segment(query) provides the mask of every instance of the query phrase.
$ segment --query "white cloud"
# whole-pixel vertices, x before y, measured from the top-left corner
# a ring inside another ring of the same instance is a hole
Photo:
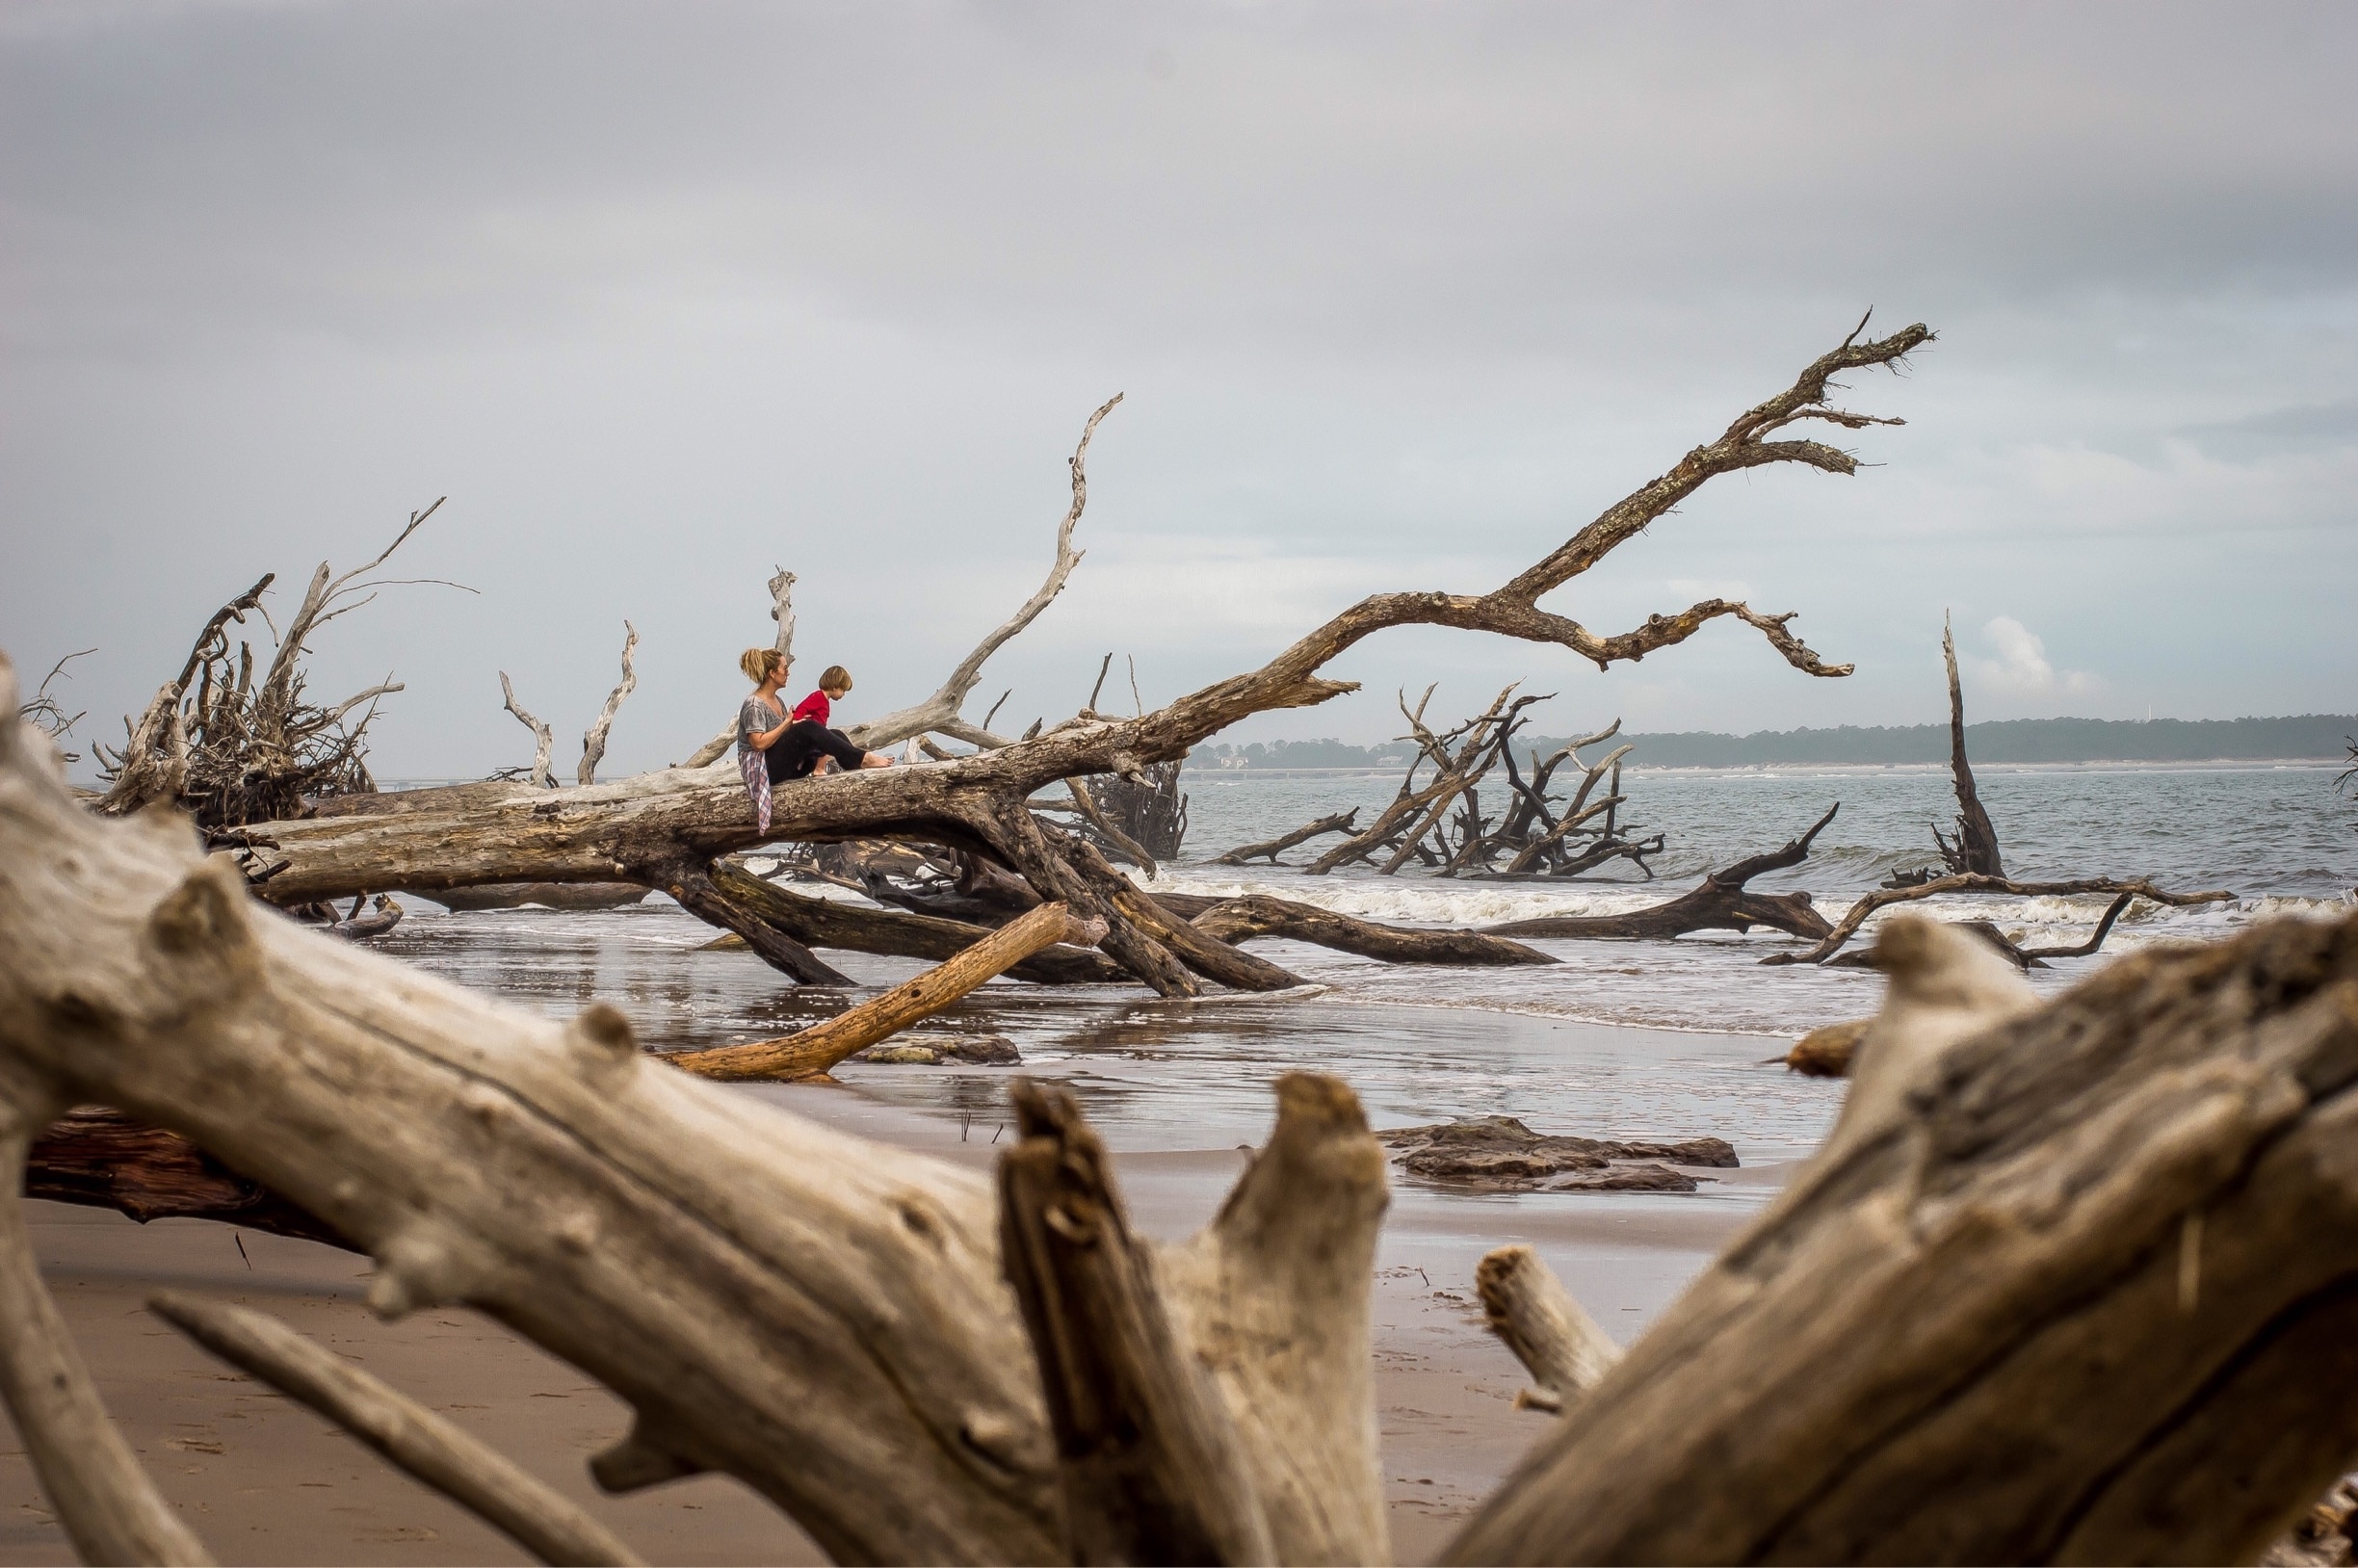
[[[2083,695],[2103,690],[2102,679],[2086,671],[2057,670],[2049,658],[2042,639],[2014,617],[2003,615],[1993,617],[1983,628],[1984,636],[1997,651],[1998,659],[1974,662],[1978,681],[1999,691],[2017,694],[2049,693]]]

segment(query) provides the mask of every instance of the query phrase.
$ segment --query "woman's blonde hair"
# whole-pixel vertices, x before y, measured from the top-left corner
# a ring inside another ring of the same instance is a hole
[[[773,672],[782,675],[786,663],[785,657],[776,647],[753,647],[746,650],[740,660],[741,670],[758,685],[770,678]]]
[[[840,665],[831,665],[824,670],[817,684],[821,691],[839,693],[847,693],[852,688],[853,682],[848,670]]]

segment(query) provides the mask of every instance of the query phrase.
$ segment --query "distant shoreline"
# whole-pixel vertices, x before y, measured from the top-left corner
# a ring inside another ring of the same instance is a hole
[[[1967,725],[1967,749],[1975,766],[2103,765],[2347,764],[2349,738],[2358,735],[2358,715],[2310,715],[2219,720],[2108,720],[2078,719],[1993,720]],[[1804,766],[1895,767],[1946,765],[1951,738],[1946,723],[1906,726],[1848,726],[1757,732],[1742,736],[1717,732],[1624,733],[1592,749],[1591,756],[1624,745],[1634,747],[1628,767],[1655,769],[1736,769]],[[1216,771],[1224,757],[1247,759],[1240,771],[1398,770],[1412,753],[1399,742],[1364,747],[1330,740],[1199,747],[1190,766]],[[1565,737],[1519,735],[1516,750],[1546,753],[1562,745]]]
[[[1992,774],[2102,770],[2160,772],[2220,770],[2245,771],[2277,769],[2336,771],[2349,765],[2346,758],[2295,757],[2292,758],[2217,758],[2159,761],[2147,759],[2091,759],[2069,762],[1974,763],[1977,773]],[[1760,773],[1798,771],[1850,773],[1948,773],[1947,762],[1872,763],[1806,762],[1769,762],[1729,765],[1647,765],[1633,755],[1624,765],[1627,773]],[[1192,762],[1182,776],[1192,785],[1210,780],[1367,777],[1398,778],[1406,764],[1318,768],[1261,767],[1230,770]]]

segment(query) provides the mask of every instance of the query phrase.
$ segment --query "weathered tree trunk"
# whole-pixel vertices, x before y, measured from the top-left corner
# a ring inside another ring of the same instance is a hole
[[[1468,930],[1434,930],[1371,922],[1303,902],[1258,894],[1235,898],[1161,891],[1147,896],[1154,905],[1207,937],[1229,944],[1273,935],[1388,961],[1465,965],[1549,964],[1559,960],[1529,946]],[[982,915],[982,902],[954,896],[937,900],[904,889],[888,891],[871,882],[875,897],[893,897],[911,909],[959,909]],[[987,910],[993,923],[1011,918],[1007,908]]]
[[[715,884],[757,918],[801,943],[849,951],[942,960],[953,958],[987,934],[994,927],[897,910],[869,908],[795,893],[748,875],[728,862],[719,862],[712,873]],[[1044,984],[1109,983],[1123,980],[1125,972],[1099,954],[1070,947],[1049,947],[1006,970],[1010,977]]]
[[[1747,931],[1754,926],[1764,926],[1808,939],[1821,938],[1830,929],[1805,891],[1780,895],[1753,894],[1744,885],[1755,876],[1801,863],[1814,840],[1839,811],[1839,802],[1804,834],[1776,851],[1754,856],[1708,875],[1692,890],[1664,903],[1620,915],[1539,917],[1483,928],[1488,935],[1595,938],[1665,938],[1704,928]]]
[[[1458,1562],[2246,1561],[2283,1531],[2358,1455],[2358,1406],[2345,1398],[2358,1331],[2358,921],[2274,923],[2210,950],[2132,954],[2043,1008],[1995,955],[1968,937],[1920,921],[1899,922],[1881,938],[1892,996],[1862,1044],[1852,1096],[1824,1150],[1540,1446],[1449,1552]]]
[[[585,786],[594,782],[596,770],[603,758],[613,725],[620,706],[635,690],[637,679],[633,655],[639,642],[635,628],[625,619],[626,638],[620,657],[621,674],[619,682],[609,695],[584,738],[582,758],[577,770],[577,782]]]
[[[1229,900],[1158,895],[1158,902],[1169,906],[1206,905],[1191,919],[1197,930],[1230,944],[1263,936],[1276,936],[1312,943],[1386,961],[1484,966],[1550,964],[1559,960],[1526,945],[1470,930],[1427,930],[1379,925],[1292,901],[1257,895]]]
[[[515,695],[511,678],[505,670],[500,670],[500,677],[505,708],[533,733],[536,742],[534,757],[526,775],[534,786],[543,790],[557,788],[557,781],[551,766],[555,732],[550,724],[522,708]]]

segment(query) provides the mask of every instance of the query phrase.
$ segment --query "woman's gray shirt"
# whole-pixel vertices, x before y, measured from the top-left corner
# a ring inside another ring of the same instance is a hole
[[[771,707],[757,695],[749,695],[741,706],[737,728],[737,750],[740,757],[757,749],[752,744],[752,737],[775,728],[785,719],[783,713]]]

